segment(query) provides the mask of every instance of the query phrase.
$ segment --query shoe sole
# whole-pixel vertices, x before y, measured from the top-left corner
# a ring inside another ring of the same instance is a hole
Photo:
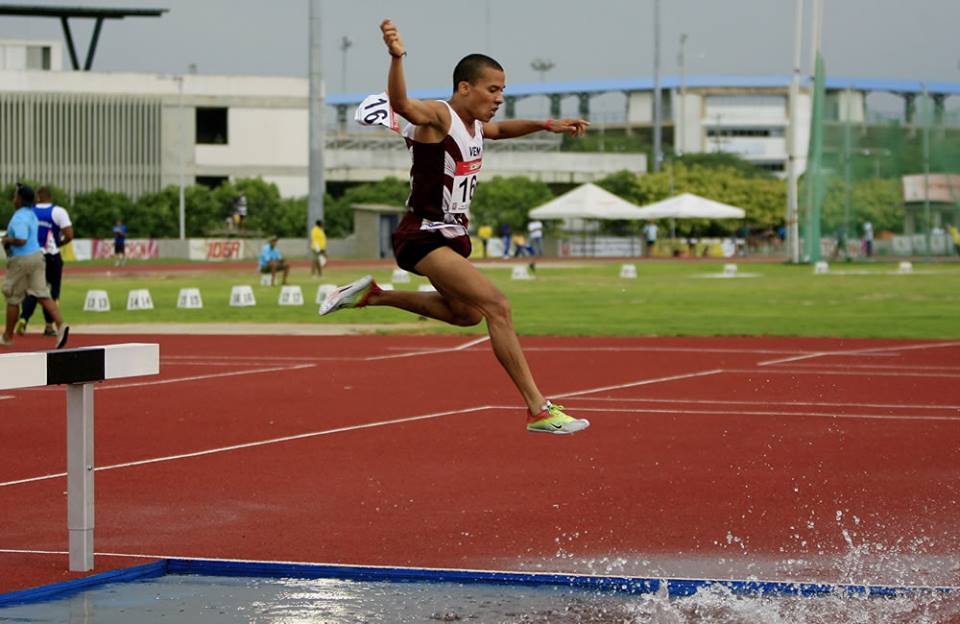
[[[69,330],[70,330],[69,326],[65,326],[63,332],[62,336],[58,338],[56,349],[60,349],[64,347],[68,340],[69,334]]]
[[[366,288],[373,282],[373,277],[368,275],[363,278],[336,291],[329,296],[323,303],[320,308],[319,313],[321,316],[329,314],[343,308],[341,304],[343,301],[357,292]]]
[[[527,427],[527,431],[535,433],[544,433],[556,435],[571,435],[587,429],[591,424],[585,419],[576,419],[585,423],[582,427],[572,430],[558,429],[554,428],[550,429],[532,428]]]

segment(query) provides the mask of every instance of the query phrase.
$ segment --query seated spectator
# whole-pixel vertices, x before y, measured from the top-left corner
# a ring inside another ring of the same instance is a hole
[[[261,274],[271,274],[271,286],[275,285],[275,277],[278,272],[282,272],[282,284],[286,285],[290,267],[284,259],[276,247],[278,237],[273,235],[263,247],[259,259],[259,269]]]

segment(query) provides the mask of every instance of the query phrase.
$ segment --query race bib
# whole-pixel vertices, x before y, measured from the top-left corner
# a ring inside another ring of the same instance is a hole
[[[395,132],[399,133],[399,122],[396,115],[390,106],[386,93],[379,93],[365,98],[355,112],[354,118],[359,124],[367,126],[381,125]]]
[[[451,201],[447,212],[454,213],[466,213],[469,209],[470,203],[475,192],[482,163],[481,159],[457,162],[453,179],[453,185],[451,195]]]

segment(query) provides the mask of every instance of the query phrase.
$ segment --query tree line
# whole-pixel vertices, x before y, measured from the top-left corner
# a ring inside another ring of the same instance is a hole
[[[609,175],[596,184],[636,205],[645,205],[686,191],[745,209],[745,221],[678,220],[676,228],[679,235],[727,235],[743,227],[775,229],[783,224],[786,195],[786,183],[730,154],[699,154],[682,156],[665,164],[660,173],[637,174],[625,171]],[[293,238],[306,236],[307,198],[282,198],[276,185],[255,177],[227,182],[214,189],[199,184],[185,187],[186,237],[205,237],[235,234],[226,228],[238,197],[246,196],[248,212],[244,228],[249,234]],[[77,238],[108,238],[117,219],[124,220],[130,238],[175,238],[179,236],[179,190],[175,185],[133,199],[121,193],[99,190],[75,194],[72,199],[63,189],[52,186],[53,201],[69,210]],[[550,200],[571,187],[551,187],[545,183],[521,177],[498,177],[481,181],[471,204],[473,225],[509,226],[515,231],[526,228],[529,210]],[[350,187],[340,197],[325,196],[325,227],[330,238],[342,238],[353,232],[353,203],[376,203],[403,206],[409,193],[408,181],[388,177],[382,181]],[[900,231],[904,222],[899,180],[876,178],[856,181],[852,193],[857,221],[871,220],[876,230]],[[848,195],[833,184],[826,195],[823,211],[825,225],[837,218]],[[606,233],[636,234],[644,224],[634,222],[603,223]],[[6,225],[13,211],[11,201],[0,202],[0,228]],[[13,197],[13,183],[2,188],[6,198]],[[41,182],[23,180],[37,189]]]

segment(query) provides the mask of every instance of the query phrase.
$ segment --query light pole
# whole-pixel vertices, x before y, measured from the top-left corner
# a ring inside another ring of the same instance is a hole
[[[178,85],[178,123],[177,142],[178,146],[177,150],[178,156],[178,203],[179,225],[179,240],[185,240],[185,156],[184,128],[185,124],[183,102],[184,78],[182,74],[174,78]]]
[[[679,115],[674,124],[674,151],[679,155],[683,154],[685,143],[684,139],[685,127],[685,108],[686,86],[685,53],[685,44],[688,38],[687,33],[681,33],[679,41],[678,64],[680,69],[681,77],[681,81]]]
[[[345,35],[343,35],[339,46],[342,53],[341,80],[341,92],[346,94],[347,86],[346,88],[347,62],[347,51],[354,43]]]
[[[659,172],[662,159],[662,124],[660,70],[660,0],[654,0],[654,108],[653,165],[653,172]]]

